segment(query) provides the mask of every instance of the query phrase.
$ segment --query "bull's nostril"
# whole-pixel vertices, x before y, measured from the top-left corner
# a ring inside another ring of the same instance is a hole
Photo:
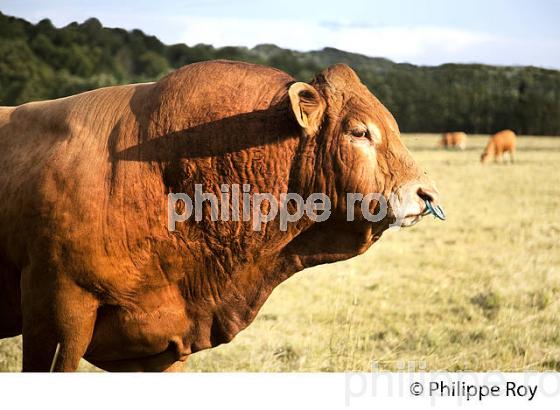
[[[418,188],[417,193],[417,194],[422,200],[427,201],[434,202],[435,198],[434,197],[435,195],[422,188]]]

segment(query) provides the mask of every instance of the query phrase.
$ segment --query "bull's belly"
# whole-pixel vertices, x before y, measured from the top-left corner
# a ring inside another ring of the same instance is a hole
[[[162,353],[146,357],[120,360],[106,361],[101,361],[90,359],[86,359],[91,363],[104,370],[112,372],[160,372],[167,371],[177,363],[173,353],[169,350]]]
[[[170,365],[179,360],[185,360],[190,352],[190,346],[184,342],[189,333],[189,323],[185,309],[185,303],[177,287],[169,287],[148,292],[135,299],[134,305],[125,307],[117,306],[107,306],[100,309],[90,345],[85,355],[85,359],[102,368],[109,370],[164,370],[158,368],[166,363]],[[148,363],[155,362],[155,367],[141,369],[136,367],[143,367],[140,363]]]

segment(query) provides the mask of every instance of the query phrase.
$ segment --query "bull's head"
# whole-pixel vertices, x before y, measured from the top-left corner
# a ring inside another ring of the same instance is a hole
[[[355,72],[346,65],[339,64],[328,68],[317,76],[311,84],[300,82],[292,84],[288,91],[293,113],[302,130],[304,137],[313,148],[306,151],[315,153],[313,171],[306,182],[308,190],[327,193],[332,202],[333,218],[346,218],[350,207],[355,207],[355,225],[367,221],[358,201],[350,204],[346,193],[356,193],[364,195],[372,193],[381,194],[388,203],[387,216],[374,224],[374,231],[381,232],[397,219],[400,226],[411,226],[418,222],[422,217],[435,209],[439,210],[439,194],[434,185],[419,168],[402,142],[396,121],[390,113],[369,91],[361,82]],[[371,201],[369,210],[372,215],[380,210],[379,201]]]

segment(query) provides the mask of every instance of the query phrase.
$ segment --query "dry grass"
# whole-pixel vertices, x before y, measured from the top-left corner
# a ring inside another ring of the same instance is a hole
[[[442,194],[448,220],[444,223],[429,218],[411,229],[387,232],[379,243],[364,255],[349,261],[318,267],[299,273],[276,289],[253,324],[230,344],[193,355],[187,366],[188,371],[326,371],[369,370],[375,360],[382,369],[399,369],[402,363],[413,361],[428,370],[560,370],[560,253],[557,242],[560,235],[560,138],[520,138],[516,165],[480,165],[478,159],[487,137],[470,137],[470,148],[463,152],[437,150],[435,135],[407,135],[405,140],[415,157],[436,181]],[[0,342],[0,370],[17,370],[21,361],[20,342],[17,338]],[[84,362],[82,370],[92,369]]]

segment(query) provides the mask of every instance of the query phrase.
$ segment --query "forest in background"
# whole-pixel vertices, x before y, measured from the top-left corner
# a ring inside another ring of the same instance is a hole
[[[140,30],[129,31],[117,28],[105,28],[95,17],[57,29],[47,18],[35,24],[0,13],[0,105],[15,105],[31,101],[61,97],[104,86],[156,80],[176,68],[194,62],[216,59],[239,60],[276,67],[287,72],[299,80],[310,81],[314,75],[331,64],[345,63],[354,68],[364,83],[388,108],[396,118],[403,132],[440,132],[450,130],[462,130],[469,133],[492,133],[508,127],[520,134],[543,135],[560,135],[560,71],[533,67],[509,66],[492,66],[480,64],[446,64],[435,67],[396,63],[384,58],[376,58],[329,48],[307,52],[298,52],[267,44],[259,45],[251,49],[244,47],[227,47],[217,48],[202,44],[191,46],[184,44],[165,45],[154,36],[146,35]]]

